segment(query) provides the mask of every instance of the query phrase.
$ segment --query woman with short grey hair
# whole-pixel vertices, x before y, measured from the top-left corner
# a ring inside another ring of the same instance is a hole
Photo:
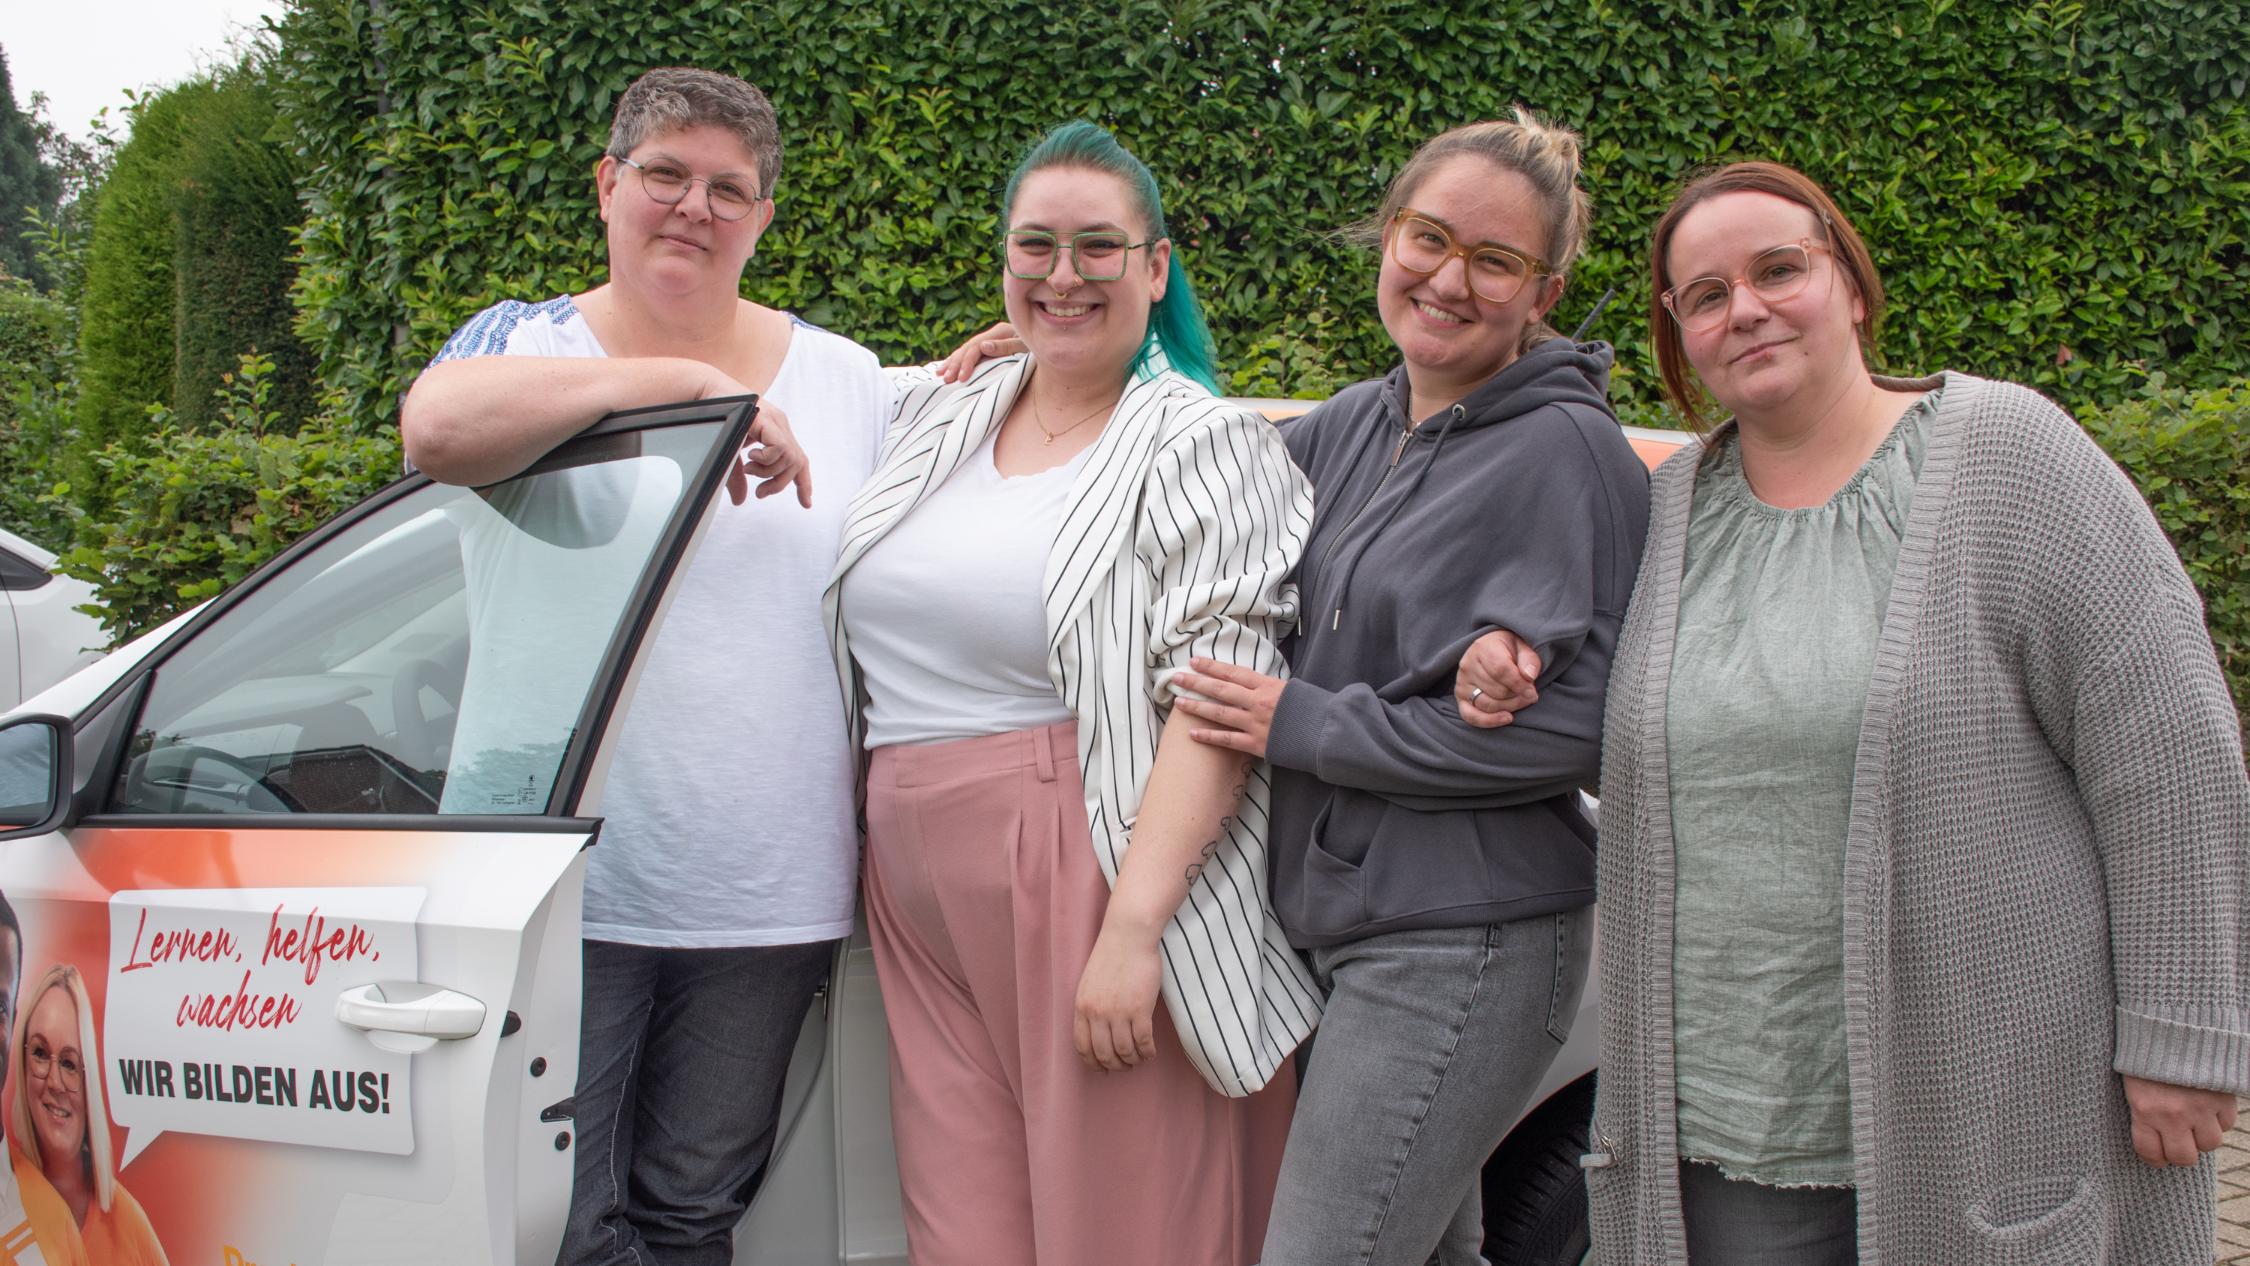
[[[718,507],[645,663],[608,779],[601,844],[590,852],[585,884],[583,1029],[575,1106],[577,1175],[562,1257],[565,1263],[728,1263],[733,1233],[772,1148],[782,1080],[797,1032],[853,916],[857,852],[852,759],[821,623],[820,596],[841,537],[846,491],[871,472],[895,395],[867,349],[740,295],[744,271],[774,215],[782,146],[773,108],[752,84],[707,70],[664,67],[641,76],[619,98],[609,146],[593,173],[609,258],[606,283],[534,304],[505,300],[472,317],[447,343],[405,399],[401,427],[410,461],[440,480],[476,486],[509,477],[608,412],[640,406],[757,392],[762,403],[745,470],[763,496],[795,486],[798,497]],[[454,779],[446,802],[474,812],[477,783]],[[745,784],[788,789],[744,809]],[[809,464],[838,491],[814,505]]]

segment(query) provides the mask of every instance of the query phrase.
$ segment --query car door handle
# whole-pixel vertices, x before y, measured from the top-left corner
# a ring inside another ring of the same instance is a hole
[[[487,1011],[484,1003],[472,997],[449,989],[417,982],[386,982],[348,988],[336,999],[335,1016],[342,1023],[367,1032],[446,1040],[466,1039],[480,1032]]]

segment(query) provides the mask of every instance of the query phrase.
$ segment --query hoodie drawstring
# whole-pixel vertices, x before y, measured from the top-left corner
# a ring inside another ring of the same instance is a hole
[[[1353,555],[1336,590],[1331,625],[1332,630],[1339,628],[1344,599],[1360,561],[1371,546],[1373,538],[1385,531],[1415,494],[1438,459],[1448,435],[1455,424],[1465,419],[1466,411],[1462,404],[1456,403],[1451,407],[1434,443],[1431,455],[1417,471],[1412,482],[1390,508],[1365,545]],[[1406,442],[1402,438],[1401,451]]]

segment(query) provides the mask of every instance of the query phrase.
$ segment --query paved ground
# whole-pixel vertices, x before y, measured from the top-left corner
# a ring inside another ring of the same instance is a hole
[[[2216,1261],[2224,1266],[2250,1266],[2250,1098],[2243,1101],[2236,1128],[2218,1153],[2218,1216]]]

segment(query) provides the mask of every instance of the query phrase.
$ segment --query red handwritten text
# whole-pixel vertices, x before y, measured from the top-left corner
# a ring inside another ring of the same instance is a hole
[[[289,995],[268,995],[251,992],[248,987],[253,973],[246,969],[235,991],[230,994],[189,994],[183,996],[176,1013],[176,1026],[232,1031],[239,1029],[277,1029],[293,1022],[302,1014],[299,1003]]]
[[[269,920],[269,927],[260,961],[260,965],[277,960],[302,964],[304,984],[311,985],[315,982],[324,962],[353,960],[364,956],[373,961],[380,959],[370,934],[357,923],[343,923],[332,927],[316,906],[305,916],[302,928],[282,928],[282,907],[277,907]]]
[[[149,912],[144,908],[140,914],[128,960],[118,971],[129,972],[144,969],[164,963],[192,961],[207,963],[240,960],[237,943],[232,934],[224,930],[159,929],[143,948]]]

